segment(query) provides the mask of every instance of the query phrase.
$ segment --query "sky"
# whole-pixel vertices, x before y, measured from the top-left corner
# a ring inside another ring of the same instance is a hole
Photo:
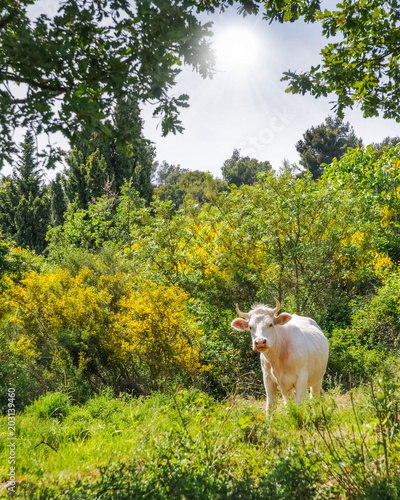
[[[230,158],[234,149],[240,149],[241,155],[269,161],[276,170],[280,167],[284,159],[297,164],[300,159],[294,146],[308,128],[323,123],[328,115],[333,115],[332,107],[335,96],[316,99],[309,95],[294,95],[285,92],[286,82],[280,81],[284,71],[290,70],[303,71],[320,62],[320,51],[328,42],[320,33],[320,26],[302,23],[268,24],[261,15],[242,17],[236,14],[236,7],[222,14],[203,15],[201,20],[212,21],[217,55],[216,73],[213,79],[204,79],[188,67],[178,76],[178,84],[173,90],[174,94],[188,93],[190,97],[190,107],[181,111],[181,118],[185,129],[183,133],[162,138],[158,118],[152,118],[152,107],[147,105],[141,114],[145,122],[144,136],[155,143],[157,159],[192,170],[210,171],[215,177],[221,177],[221,168],[224,161]],[[393,120],[378,118],[363,118],[360,109],[346,111],[345,120],[351,123],[357,136],[362,138],[365,145],[380,141],[388,136],[400,136],[400,125]],[[234,65],[225,44],[235,46],[235,33],[243,41]]]

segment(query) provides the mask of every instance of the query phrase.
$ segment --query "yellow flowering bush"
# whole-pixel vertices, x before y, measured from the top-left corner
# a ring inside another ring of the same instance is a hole
[[[381,224],[383,228],[389,228],[396,215],[396,210],[386,205],[385,205],[381,208],[380,212],[381,218]]]
[[[18,283],[29,272],[36,267],[40,258],[28,250],[15,246],[15,243],[3,235],[0,230],[0,292],[9,288],[15,283]]]
[[[395,268],[394,264],[388,255],[384,254],[381,253],[376,255],[374,260],[373,263],[374,269],[378,277],[384,277],[387,272],[389,271],[393,271]]]
[[[12,354],[26,362],[26,370],[32,370],[46,390],[67,387],[71,392],[79,391],[85,386],[87,391],[96,390],[105,384],[112,386],[117,390],[128,387],[135,392],[148,392],[163,385],[179,374],[193,377],[201,370],[199,340],[202,334],[193,321],[186,316],[186,304],[189,296],[177,286],[158,285],[149,281],[143,282],[139,290],[134,287],[129,275],[119,272],[113,275],[99,275],[84,266],[75,276],[68,269],[58,268],[52,272],[41,274],[32,271],[18,284],[14,285],[0,297],[1,309],[5,312],[2,326],[12,346]]]
[[[136,291],[121,300],[121,310],[116,319],[116,334],[112,340],[113,344],[110,349],[113,353],[113,361],[133,360],[147,367],[152,387],[157,387],[160,383],[164,384],[173,375],[179,372],[194,376],[201,370],[199,343],[202,333],[195,323],[185,315],[186,303],[189,296],[177,286],[155,284],[146,280],[142,285],[140,291]]]
[[[101,328],[108,322],[110,314],[108,308],[111,298],[107,290],[96,287],[90,281],[93,276],[93,272],[84,266],[75,278],[67,269],[56,269],[53,273],[41,274],[32,271],[19,285],[14,286],[10,291],[10,300],[9,305],[13,309],[8,321],[21,326],[31,339],[38,340],[44,337],[50,337],[59,330],[66,329],[77,331],[89,331],[93,334],[98,333]]]

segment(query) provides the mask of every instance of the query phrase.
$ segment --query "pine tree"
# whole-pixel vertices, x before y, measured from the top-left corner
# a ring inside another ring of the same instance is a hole
[[[43,174],[38,164],[36,156],[36,147],[34,137],[31,131],[28,131],[20,148],[19,160],[13,170],[12,175],[4,179],[0,191],[0,226],[3,232],[14,239],[19,246],[33,250],[38,253],[42,252],[46,245],[45,237],[50,220],[50,204],[47,189],[43,182]]]
[[[349,122],[345,123],[339,118],[333,118],[329,115],[324,122],[316,127],[312,127],[303,134],[303,139],[296,143],[296,148],[301,157],[300,164],[311,172],[314,180],[320,178],[324,170],[323,164],[330,164],[334,158],[341,159],[346,152],[348,148],[354,148],[358,146],[362,146],[362,140],[356,137],[354,131]]]
[[[50,195],[51,213],[51,225],[54,227],[63,224],[64,220],[64,215],[67,209],[67,198],[64,189],[64,184],[65,180],[61,173],[57,173],[55,180],[52,181],[49,188]]]
[[[112,190],[118,194],[126,181],[131,181],[132,185],[147,202],[151,201],[153,190],[151,179],[154,151],[149,141],[145,140],[142,134],[143,123],[140,117],[140,113],[136,102],[129,100],[120,102],[115,109],[113,126],[119,138],[123,138],[125,146],[123,150],[118,148],[115,140],[111,141],[100,132],[93,133],[89,142],[83,139],[88,134],[82,134],[82,139],[77,147],[72,151],[67,159],[68,169],[66,173],[67,177],[66,192],[70,202],[77,201],[80,208],[86,208],[93,198],[97,198],[103,194],[106,183],[111,182]]]

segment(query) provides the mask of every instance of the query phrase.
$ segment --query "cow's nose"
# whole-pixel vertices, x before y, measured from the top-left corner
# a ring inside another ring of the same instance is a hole
[[[260,348],[267,347],[267,343],[266,339],[256,339],[255,342],[255,346],[256,348]]]

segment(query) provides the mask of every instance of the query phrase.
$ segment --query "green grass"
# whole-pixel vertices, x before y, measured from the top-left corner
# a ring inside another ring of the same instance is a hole
[[[156,394],[147,398],[134,399],[127,397],[116,399],[107,392],[77,407],[64,394],[56,393],[45,395],[17,416],[17,445],[16,458],[18,483],[15,498],[104,499],[225,499],[308,499],[343,498],[394,499],[400,491],[397,479],[400,453],[397,416],[397,393],[376,386],[374,398],[369,388],[360,388],[351,393],[341,394],[338,389],[330,391],[321,399],[308,400],[301,407],[290,403],[286,408],[281,400],[272,416],[265,417],[264,401],[232,396],[221,402],[198,390],[179,390],[174,395]],[[0,420],[0,464],[7,464],[8,450],[6,446],[7,420],[4,416]],[[382,444],[382,430],[388,434],[383,438],[390,452],[389,463],[385,463],[385,454]],[[8,471],[7,466],[0,471],[3,493]],[[377,483],[386,496],[376,495]]]

